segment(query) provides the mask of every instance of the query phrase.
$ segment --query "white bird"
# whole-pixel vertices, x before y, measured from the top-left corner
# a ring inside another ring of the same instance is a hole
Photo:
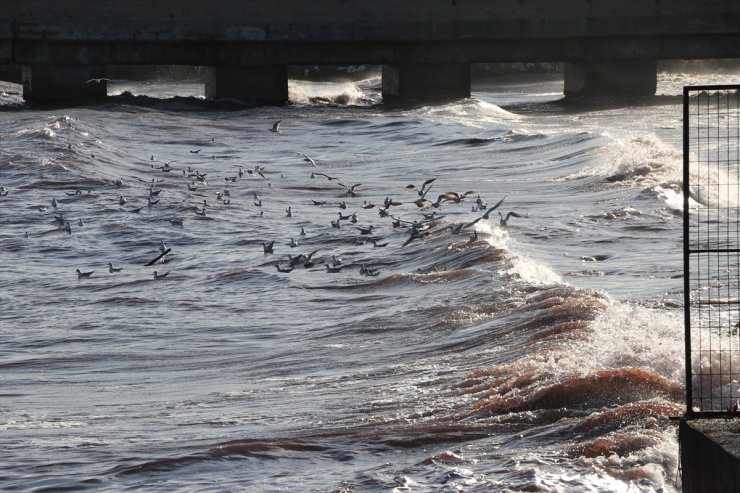
[[[163,240],[160,240],[160,250],[163,254],[168,249]]]
[[[313,167],[317,167],[316,163],[315,163],[314,159],[313,159],[307,155],[301,152],[296,152],[300,155],[303,156],[305,162],[309,162]]]
[[[91,277],[94,272],[95,271],[83,272],[82,272],[78,269],[76,269],[76,274],[77,272],[78,279],[88,278]]]
[[[292,237],[289,243],[289,246],[292,248],[294,248],[298,246],[298,241],[293,238]]]
[[[153,279],[161,279],[167,277],[169,273],[169,271],[163,274],[158,274],[157,270],[156,272],[155,270],[153,273]]]
[[[119,272],[123,269],[121,267],[115,268],[112,265],[112,263],[108,263],[109,271],[110,273],[114,273]]]

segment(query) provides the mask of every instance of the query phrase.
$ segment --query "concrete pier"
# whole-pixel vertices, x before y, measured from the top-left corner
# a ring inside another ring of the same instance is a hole
[[[682,419],[679,427],[682,479],[682,492],[687,493],[735,493],[740,491],[740,418]]]
[[[564,92],[566,96],[587,97],[612,96],[651,96],[655,94],[657,83],[657,62],[653,60],[638,60],[610,61],[606,62],[566,63],[564,67]]]
[[[384,100],[393,101],[441,101],[470,97],[470,64],[414,64],[382,65],[382,95]]]
[[[23,96],[25,100],[39,102],[52,102],[78,100],[91,100],[104,98],[107,93],[107,86],[104,78],[106,73],[104,65],[23,65],[22,72]]]
[[[268,65],[264,66],[219,66],[207,68],[205,93],[207,99],[234,99],[255,102],[260,104],[283,105],[288,101],[288,77],[286,65]]]

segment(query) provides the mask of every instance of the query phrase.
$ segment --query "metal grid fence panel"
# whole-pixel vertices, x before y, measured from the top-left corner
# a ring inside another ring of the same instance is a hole
[[[697,86],[684,88],[684,246],[687,413],[723,414],[737,411],[740,401],[740,85],[727,86]]]

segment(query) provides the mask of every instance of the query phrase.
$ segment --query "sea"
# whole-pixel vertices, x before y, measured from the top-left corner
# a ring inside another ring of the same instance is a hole
[[[548,75],[499,76],[475,83],[471,98],[441,104],[383,105],[378,74],[338,82],[289,81],[290,104],[280,107],[206,100],[199,81],[110,81],[104,102],[46,106],[23,103],[20,85],[0,85],[0,385],[0,491],[313,492],[680,492],[677,417],[685,413],[682,234],[682,87],[687,84],[737,82],[733,73],[661,73],[654,98],[589,101],[564,100],[562,78]]]

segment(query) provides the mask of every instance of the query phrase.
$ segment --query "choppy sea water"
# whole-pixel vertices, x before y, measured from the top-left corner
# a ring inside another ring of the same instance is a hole
[[[106,103],[60,108],[25,106],[16,86],[4,85],[0,100],[0,214],[0,488],[9,491],[95,490],[100,491],[674,491],[679,489],[677,432],[669,417],[684,413],[681,224],[681,86],[697,79],[663,73],[658,98],[633,104],[579,104],[562,101],[560,81],[506,79],[477,88],[470,99],[440,106],[382,107],[377,79],[344,84],[291,82],[291,106],[258,108],[202,101],[202,87],[194,83],[111,83]],[[423,202],[413,187],[434,178]],[[163,242],[170,253],[153,266]],[[513,211],[505,228],[498,216]]]

